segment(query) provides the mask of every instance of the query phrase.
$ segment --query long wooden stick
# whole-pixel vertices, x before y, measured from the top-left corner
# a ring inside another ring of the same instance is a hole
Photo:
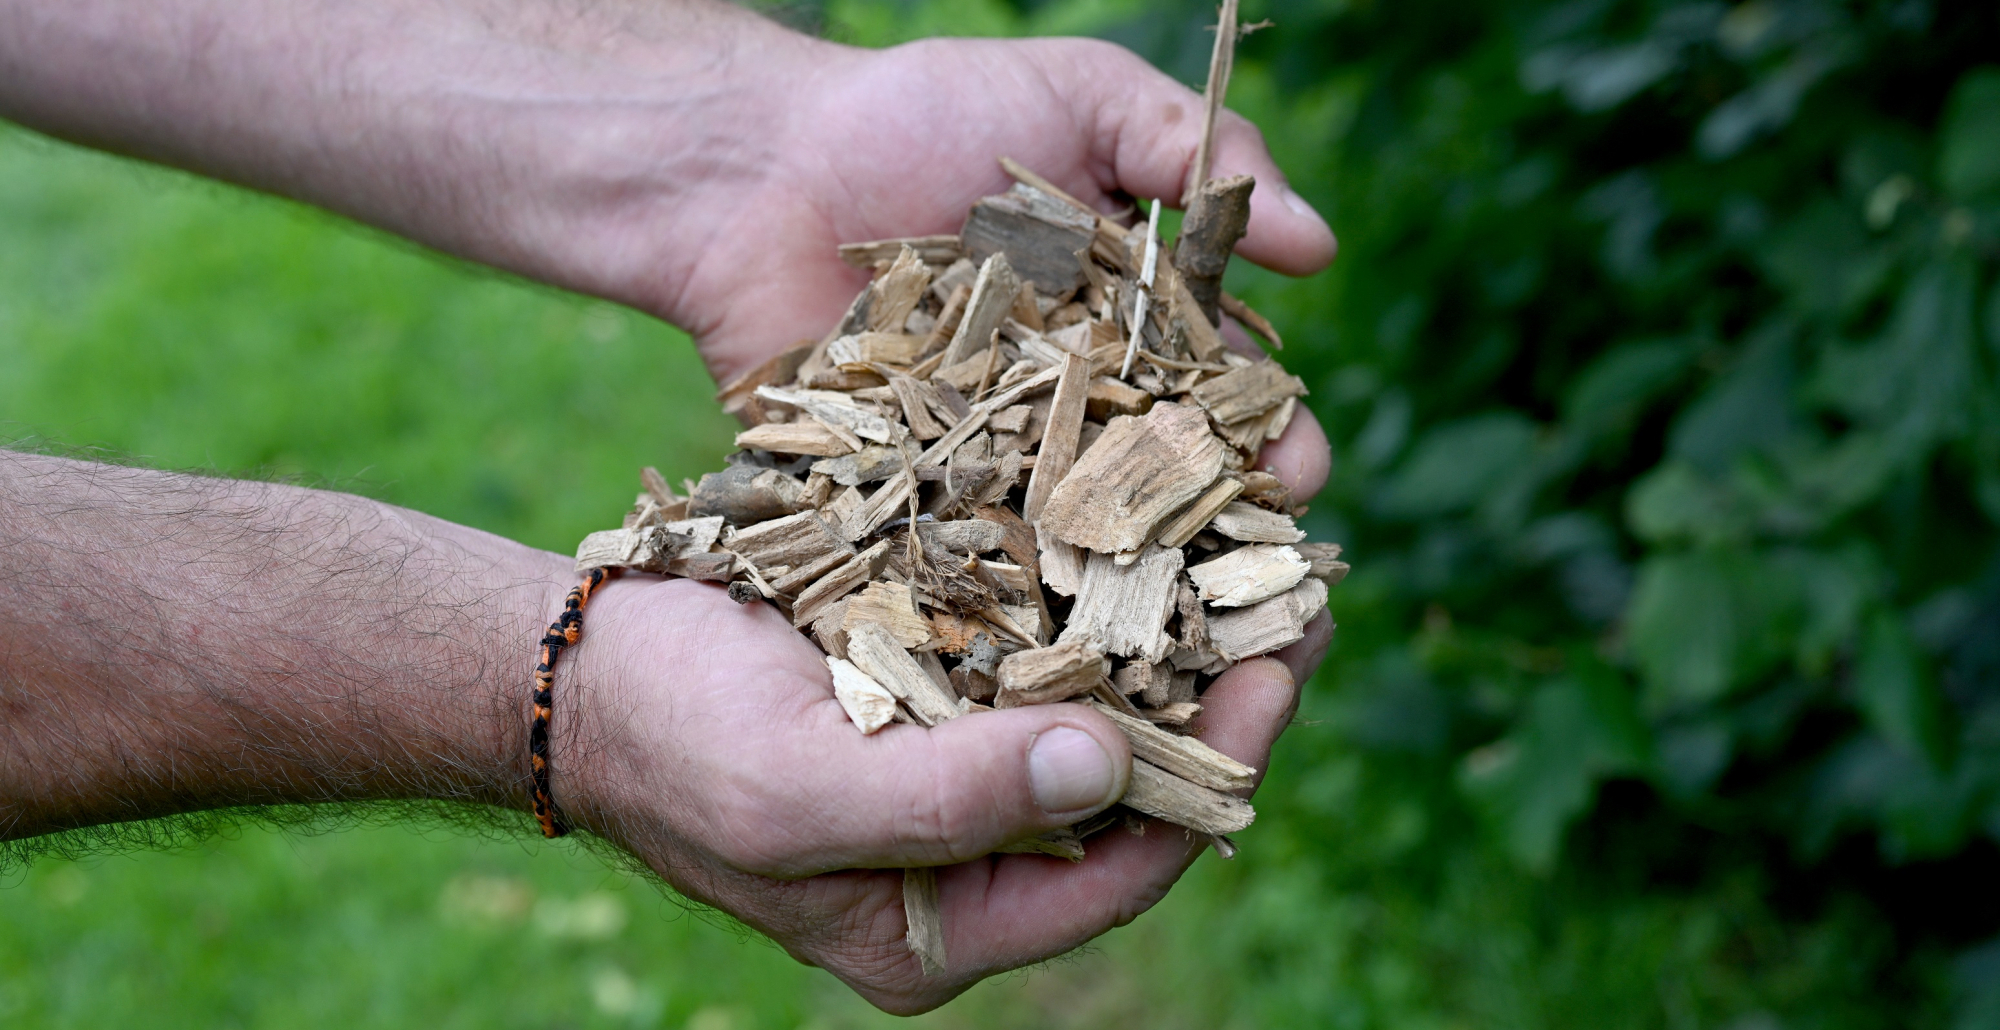
[[[1223,0],[1217,26],[1209,73],[1204,95],[1203,131],[1190,178],[1185,185],[1181,199],[1182,207],[1191,202],[1197,190],[1209,177],[1212,164],[1215,123],[1224,103],[1233,66],[1233,55],[1238,36],[1238,0]]]

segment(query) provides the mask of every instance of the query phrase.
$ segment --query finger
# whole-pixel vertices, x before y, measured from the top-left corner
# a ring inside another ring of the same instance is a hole
[[[923,866],[961,862],[1023,838],[1074,823],[1107,807],[1124,791],[1130,772],[1130,748],[1110,721],[1078,704],[1044,705],[958,717],[931,729],[896,724],[867,737],[858,733],[829,696],[794,738],[794,753],[761,761],[749,776],[753,795],[728,808],[744,834],[719,825],[722,853],[749,871],[771,876],[802,876],[838,868]]]
[[[1329,443],[1321,426],[1311,411],[1301,404],[1280,439],[1266,444],[1260,454],[1257,467],[1276,476],[1290,488],[1295,503],[1306,503],[1323,488],[1330,472],[1331,456]]]
[[[1075,119],[1092,133],[1092,163],[1101,193],[1123,191],[1137,196],[1160,198],[1177,207],[1192,170],[1203,131],[1203,98],[1123,48],[1108,44],[1069,40],[1071,47],[1089,52],[1063,53],[1064,63],[1048,70],[1055,79],[1079,79],[1078,88],[1067,92],[1076,107]],[[1255,177],[1248,231],[1237,250],[1247,259],[1288,275],[1307,275],[1325,268],[1335,256],[1337,241],[1321,216],[1294,190],[1269,153],[1260,131],[1243,117],[1224,110],[1216,120],[1211,177],[1247,174]]]
[[[1147,820],[1143,836],[1117,827],[1087,840],[1085,861],[1074,864],[1039,856],[1001,856],[939,870],[939,892],[952,982],[1015,967],[1068,951],[1114,927],[1125,925],[1156,904],[1209,843],[1208,837],[1156,820]],[[1203,696],[1201,740],[1262,771],[1272,746],[1296,709],[1296,680],[1284,662],[1261,657],[1238,665],[1217,679]]]
[[[1272,656],[1285,664],[1291,672],[1295,682],[1301,684],[1308,681],[1323,661],[1335,628],[1331,615],[1322,610],[1305,628],[1305,636],[1300,640],[1276,652]]]

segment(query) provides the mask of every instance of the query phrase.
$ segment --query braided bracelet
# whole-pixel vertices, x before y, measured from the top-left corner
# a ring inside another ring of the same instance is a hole
[[[606,568],[590,570],[583,581],[569,591],[560,614],[541,640],[533,696],[533,713],[530,731],[530,754],[533,788],[533,810],[545,837],[555,838],[568,834],[570,827],[556,810],[551,796],[548,757],[555,663],[562,650],[577,643],[581,635],[582,613],[593,591],[608,578]]]

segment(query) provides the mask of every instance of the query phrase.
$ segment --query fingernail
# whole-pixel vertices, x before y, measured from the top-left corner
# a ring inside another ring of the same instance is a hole
[[[1324,226],[1325,220],[1301,195],[1288,186],[1283,191],[1281,198],[1284,204],[1295,213],[1312,220]]]
[[[1028,755],[1032,790],[1038,806],[1048,813],[1068,812],[1109,803],[1116,777],[1110,757],[1091,735],[1073,728],[1059,727],[1038,734]]]

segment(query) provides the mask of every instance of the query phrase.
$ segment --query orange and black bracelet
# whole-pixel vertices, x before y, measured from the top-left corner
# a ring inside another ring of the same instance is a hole
[[[554,838],[567,834],[571,828],[555,808],[550,791],[550,775],[548,758],[554,682],[554,666],[562,650],[577,643],[581,637],[582,613],[593,591],[608,578],[607,569],[599,568],[590,571],[583,581],[569,591],[561,613],[542,638],[536,667],[530,739],[530,759],[533,788],[533,810],[545,837]]]

